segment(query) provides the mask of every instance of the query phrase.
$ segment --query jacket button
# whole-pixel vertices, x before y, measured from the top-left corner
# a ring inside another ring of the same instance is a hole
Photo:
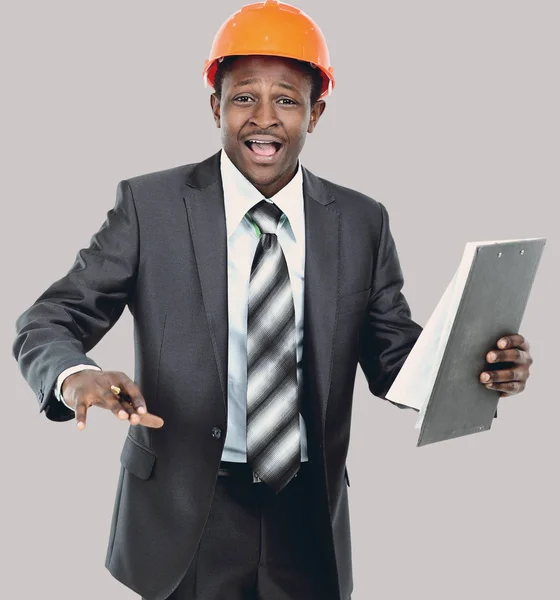
[[[216,439],[220,439],[221,437],[222,432],[220,428],[216,427],[215,426],[212,430],[212,436]]]

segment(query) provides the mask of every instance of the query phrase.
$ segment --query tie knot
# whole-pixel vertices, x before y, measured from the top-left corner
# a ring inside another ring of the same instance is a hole
[[[262,200],[248,211],[249,217],[255,222],[262,233],[275,233],[280,219],[283,213],[274,203]]]

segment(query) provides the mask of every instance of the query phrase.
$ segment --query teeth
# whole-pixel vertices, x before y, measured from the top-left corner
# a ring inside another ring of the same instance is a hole
[[[275,142],[269,141],[265,141],[253,140],[249,140],[250,143],[268,144],[272,144]]]

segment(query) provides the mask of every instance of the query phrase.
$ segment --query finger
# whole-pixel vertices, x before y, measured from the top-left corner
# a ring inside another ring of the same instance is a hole
[[[525,382],[521,381],[508,381],[510,382],[499,383],[495,383],[487,384],[486,388],[487,387],[494,391],[498,391],[501,392],[500,397],[504,397],[522,392],[525,388]]]
[[[111,391],[106,389],[102,389],[99,393],[100,402],[99,402],[102,407],[110,411],[118,418],[122,420],[128,419],[128,413],[125,409],[123,404],[117,396]]]
[[[497,347],[503,350],[516,347],[526,351],[529,350],[529,344],[522,335],[518,334],[512,334],[501,337],[497,342]]]
[[[141,416],[139,424],[147,427],[154,428],[160,428],[163,426],[164,422],[162,418],[150,413]]]
[[[109,389],[110,390],[105,389],[101,391],[101,395],[104,407],[108,409],[121,420],[128,420],[130,416],[136,414],[133,408],[126,399],[122,398],[122,399]]]
[[[141,393],[139,386],[127,376],[123,372],[119,381],[119,384],[122,390],[128,397],[129,402],[136,413],[140,415],[148,413],[145,399]]]
[[[529,353],[518,348],[512,348],[514,349],[502,350],[491,350],[486,356],[487,363],[500,363],[509,362],[519,364],[525,364],[529,365],[532,364],[532,359]]]
[[[523,366],[518,368],[496,370],[494,371],[485,371],[481,373],[480,380],[483,383],[510,382],[513,381],[525,381],[528,377],[528,372],[527,367]]]
[[[85,429],[86,425],[86,417],[88,406],[85,396],[78,396],[75,406],[75,411],[76,425],[79,430]]]

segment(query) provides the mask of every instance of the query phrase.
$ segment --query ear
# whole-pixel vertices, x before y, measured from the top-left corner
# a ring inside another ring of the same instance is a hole
[[[220,106],[220,101],[214,92],[210,97],[210,102],[215,122],[217,127],[220,128],[221,124],[220,119],[221,121]]]
[[[316,126],[321,116],[326,108],[326,103],[322,100],[318,100],[313,106],[311,110],[310,118],[307,130],[308,133],[312,133]]]

